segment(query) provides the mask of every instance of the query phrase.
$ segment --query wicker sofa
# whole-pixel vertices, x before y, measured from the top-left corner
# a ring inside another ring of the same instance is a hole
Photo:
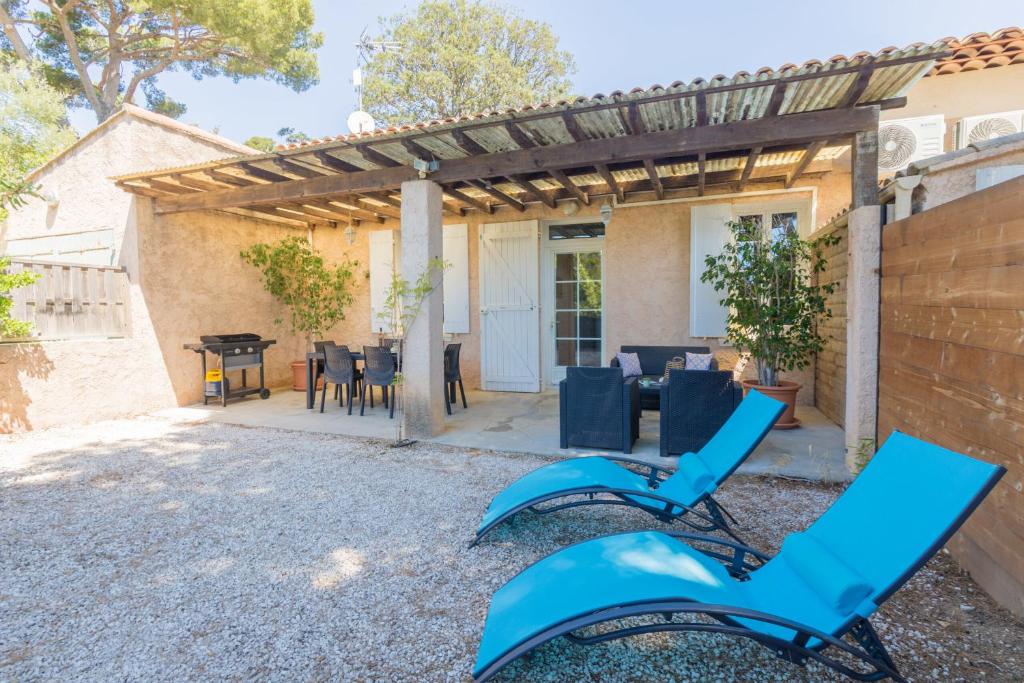
[[[621,368],[568,367],[566,371],[566,378],[559,384],[560,414],[560,447],[564,449],[572,446],[613,450],[619,450],[628,454],[639,435],[640,404],[639,385],[634,377],[624,379]]]
[[[670,371],[669,381],[661,385],[660,438],[660,455],[665,456],[697,452],[714,436],[743,399],[742,387],[733,380],[732,371],[691,371],[674,369]]]
[[[634,353],[638,355],[642,371],[641,380],[649,379],[655,382],[663,377],[666,365],[673,357],[680,357],[685,358],[687,352],[697,354],[711,354],[710,348],[705,346],[655,346],[627,345],[619,347],[621,353]],[[660,410],[661,385],[656,384],[647,387],[640,385],[641,406],[645,409]],[[617,358],[613,357],[610,363],[610,367],[620,367]],[[718,367],[717,360],[712,360],[712,370],[717,371]]]

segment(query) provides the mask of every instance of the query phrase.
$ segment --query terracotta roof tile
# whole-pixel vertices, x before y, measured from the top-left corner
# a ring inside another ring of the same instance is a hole
[[[979,32],[962,38],[948,37],[943,39],[953,53],[951,56],[937,61],[929,75],[944,75],[1024,63],[1024,30],[1018,27],[1008,27],[991,33]]]

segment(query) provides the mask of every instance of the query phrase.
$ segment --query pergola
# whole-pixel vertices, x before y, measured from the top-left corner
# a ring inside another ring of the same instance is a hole
[[[879,110],[902,106],[907,89],[929,70],[946,45],[937,43],[831,60],[711,79],[564,102],[338,137],[268,153],[115,178],[126,191],[154,198],[156,214],[198,210],[245,210],[266,219],[299,224],[382,222],[400,217],[402,182],[427,177],[442,185],[446,213],[524,211],[531,202],[554,208],[558,200],[571,198],[588,205],[595,196],[615,196],[620,203],[635,197],[685,196],[769,186],[791,187],[803,174],[824,172],[851,144],[856,135],[876,131]],[[854,174],[865,192],[875,193],[874,160],[861,157]]]
[[[114,180],[127,191],[152,198],[155,215],[194,211],[226,211],[299,226],[401,220],[403,271],[412,280],[441,252],[442,212],[463,216],[470,211],[514,214],[537,202],[553,209],[562,198],[589,204],[596,197],[614,197],[618,203],[792,186],[805,174],[828,171],[832,160],[851,149],[852,180],[851,247],[869,255],[850,266],[850,303],[870,297],[871,243],[859,244],[854,230],[859,208],[877,205],[877,133],[880,111],[905,105],[905,93],[946,51],[942,42],[804,64],[647,89],[407,126],[313,142],[268,153],[118,177]],[[405,398],[408,433],[435,433],[444,428],[437,397],[442,387],[440,360],[433,351],[441,345],[441,299],[431,295],[407,336]],[[857,335],[848,352],[870,351],[857,344],[871,342],[871,323],[850,318],[848,333]],[[848,401],[848,407],[867,406],[872,385],[850,382],[852,391],[864,392],[865,401]],[[853,423],[866,420],[859,415],[847,419],[848,433]],[[866,290],[859,287],[862,268],[869,283]]]

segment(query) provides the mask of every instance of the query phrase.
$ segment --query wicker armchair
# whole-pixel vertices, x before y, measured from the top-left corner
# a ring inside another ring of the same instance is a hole
[[[697,452],[715,435],[742,400],[742,388],[735,382],[731,371],[714,371],[678,370],[674,369],[670,371],[669,381],[661,386],[660,437],[660,455],[665,456]]]
[[[566,378],[559,384],[560,410],[560,447],[564,449],[571,446],[623,451],[628,454],[639,435],[640,403],[639,386],[635,377],[624,380],[621,368],[570,367],[566,371]]]

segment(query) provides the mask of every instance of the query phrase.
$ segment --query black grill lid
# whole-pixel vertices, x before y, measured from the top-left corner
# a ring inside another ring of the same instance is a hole
[[[253,333],[237,333],[233,334],[204,335],[200,337],[201,342],[205,344],[209,344],[253,342],[260,341],[262,337]]]

